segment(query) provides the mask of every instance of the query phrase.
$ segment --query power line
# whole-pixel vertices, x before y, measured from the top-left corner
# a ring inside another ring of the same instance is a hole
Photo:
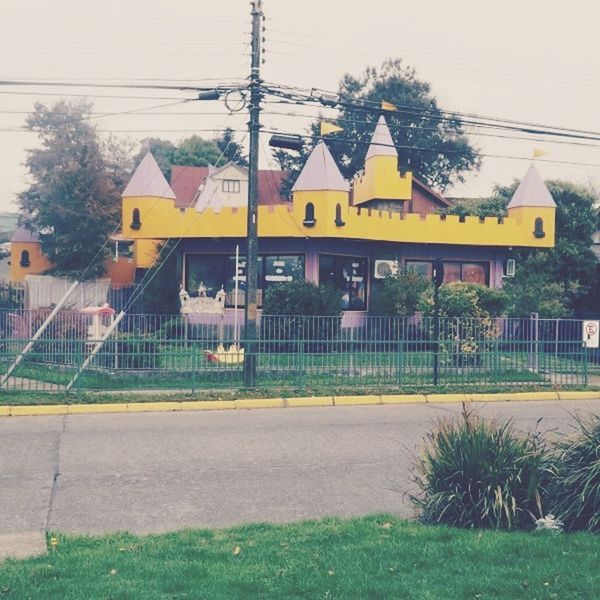
[[[420,152],[437,153],[441,155],[459,153],[463,151],[444,148],[424,147],[404,145],[386,144],[378,142],[378,146],[411,151]],[[535,162],[541,162],[574,166],[593,167],[600,167],[600,163],[586,163],[537,158]],[[316,136],[299,134],[291,132],[285,132],[278,130],[263,130],[264,133],[275,134],[283,134],[298,138],[314,141]],[[498,158],[516,160],[523,160],[532,161],[531,157],[516,156],[496,154],[481,153],[480,156],[488,158]],[[336,137],[334,141],[366,146],[370,146],[371,142],[360,140]]]

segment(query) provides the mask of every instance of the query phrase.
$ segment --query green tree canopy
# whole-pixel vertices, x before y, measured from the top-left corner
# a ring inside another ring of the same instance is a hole
[[[596,206],[597,195],[591,188],[565,181],[551,180],[546,183],[557,205],[556,216],[556,247],[549,249],[521,249],[513,253],[517,261],[516,276],[506,280],[505,286],[510,298],[509,311],[511,315],[522,316],[537,311],[542,317],[553,318],[565,317],[577,310],[600,311],[600,302],[598,298],[598,265],[591,248],[593,234],[600,226],[599,212]],[[502,216],[506,214],[506,208],[519,182],[515,181],[510,185],[496,187],[492,197],[478,201],[461,201],[448,211],[453,214],[474,214],[478,216]]]
[[[222,166],[229,162],[233,162],[241,167],[247,167],[248,163],[242,145],[235,141],[234,132],[231,128],[226,128],[221,135],[213,140],[206,140],[196,135],[185,138],[176,145],[170,141],[157,138],[147,138],[142,141],[142,148],[133,160],[134,165],[138,165],[148,150],[152,153],[165,177],[169,180],[172,165],[191,166]]]
[[[92,104],[84,101],[72,102],[61,100],[50,108],[37,102],[33,111],[26,119],[26,128],[38,134],[41,147],[29,150],[26,162],[31,181],[29,188],[17,196],[25,224],[39,233],[42,251],[55,266],[52,272],[73,277],[80,276],[84,271],[84,278],[103,275],[109,249],[105,243],[120,220],[120,195],[129,167],[126,151],[116,139],[102,139],[90,117]]]
[[[477,150],[470,144],[459,117],[442,111],[433,95],[429,84],[417,78],[415,70],[406,66],[400,59],[384,61],[382,68],[368,67],[359,78],[346,73],[339,85],[339,94],[350,102],[338,112],[339,124],[345,131],[327,139],[327,143],[345,177],[350,179],[363,167],[370,140],[381,112],[375,108],[383,101],[394,104],[399,110],[385,112],[386,119],[403,165],[428,184],[442,191],[451,184],[464,181],[466,174],[479,168],[480,160]],[[288,183],[295,180],[318,136],[316,122],[311,129],[314,140],[297,156],[284,151],[278,151],[273,154],[284,170],[289,173]],[[365,103],[372,108],[365,110]]]

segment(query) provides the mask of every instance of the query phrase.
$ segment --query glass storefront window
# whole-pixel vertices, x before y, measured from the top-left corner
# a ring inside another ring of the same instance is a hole
[[[214,297],[222,286],[226,293],[226,306],[231,307],[236,306],[235,291],[235,280],[237,276],[238,288],[237,306],[245,306],[246,272],[246,259],[244,255],[239,257],[237,274],[234,255],[186,254],[185,284],[186,289],[192,296],[196,297],[201,281],[207,289],[207,295]],[[258,257],[258,279],[257,302],[261,307],[264,292],[268,286],[281,281],[290,281],[304,278],[304,256],[300,255],[268,255]]]
[[[460,281],[488,286],[489,284],[489,263],[483,262],[443,261],[444,267],[444,283],[448,283],[456,281]],[[412,268],[427,278],[432,278],[432,261],[415,261],[409,260],[405,263],[408,268]]]
[[[342,292],[342,307],[346,310],[365,310],[367,293],[367,258],[353,257],[323,254],[319,256],[319,284],[330,284]]]
[[[461,264],[457,262],[449,262],[443,261],[444,271],[444,283],[449,283],[459,281],[461,281]]]
[[[462,263],[462,281],[483,285],[487,285],[487,272],[486,265],[479,263]]]

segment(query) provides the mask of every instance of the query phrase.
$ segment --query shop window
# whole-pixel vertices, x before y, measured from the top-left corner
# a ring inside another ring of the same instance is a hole
[[[335,217],[335,225],[339,227],[341,227],[345,225],[345,223],[342,218],[342,209],[341,204],[337,204],[336,206]]]
[[[138,208],[134,208],[132,212],[132,221],[130,225],[131,229],[137,230],[141,228],[140,212]]]
[[[30,255],[28,250],[24,250],[21,252],[20,261],[20,266],[26,268],[30,266]]]
[[[461,281],[469,283],[475,283],[481,285],[487,285],[487,274],[486,265],[483,263],[461,263]]]
[[[201,282],[205,286],[207,295],[213,297],[222,287],[226,293],[226,307],[245,306],[246,274],[246,256],[239,256],[237,272],[235,255],[188,254],[185,258],[185,288],[191,296],[196,296]],[[257,302],[261,307],[265,291],[272,285],[276,283],[304,279],[304,255],[266,255],[258,257],[258,281]],[[238,291],[237,304],[235,297],[236,277],[238,285]]]
[[[541,238],[545,237],[544,227],[542,218],[539,217],[535,219],[534,234],[535,238]]]
[[[449,283],[459,281],[489,286],[489,263],[485,262],[447,261],[443,261],[444,269],[444,283]],[[409,260],[406,264],[407,268],[412,268],[427,278],[432,278],[432,261],[415,261]]]
[[[310,202],[305,205],[305,215],[303,223],[304,227],[312,227],[316,224],[314,204]]]
[[[323,254],[319,256],[319,284],[332,285],[336,289],[342,292],[342,308],[346,310],[366,310],[368,262],[366,258]]]

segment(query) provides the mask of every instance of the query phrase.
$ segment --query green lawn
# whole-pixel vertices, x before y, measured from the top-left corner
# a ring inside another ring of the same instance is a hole
[[[258,354],[258,383],[259,387],[284,388],[321,388],[385,386],[392,388],[407,386],[431,387],[433,378],[433,356],[431,352],[399,352],[375,352],[321,353],[274,353],[262,352]],[[94,390],[129,389],[183,389],[190,390],[238,388],[243,384],[243,365],[212,364],[206,361],[199,346],[188,347],[168,345],[155,354],[138,357],[138,362],[129,364],[123,357],[119,360],[120,369],[112,370],[113,360],[107,362],[104,357],[87,369],[78,382],[79,389]],[[544,360],[540,360],[540,373],[533,372],[528,366],[528,356],[522,353],[489,353],[480,355],[478,364],[457,365],[452,363],[452,357],[441,355],[439,363],[439,383],[451,386],[549,384],[575,385],[583,383],[583,368],[576,364],[544,364]],[[30,355],[18,367],[9,383],[9,389],[43,390],[46,384],[67,385],[79,361],[72,361],[72,365],[48,364],[36,361],[36,356]],[[9,361],[5,359],[2,369],[6,369]],[[107,368],[97,368],[105,362]]]
[[[334,599],[500,599],[597,599],[600,595],[600,537],[591,534],[505,533],[456,530],[444,527],[425,526],[387,516],[375,516],[346,521],[332,519],[288,525],[254,525],[227,530],[199,530],[143,537],[121,534],[94,538],[58,536],[58,546],[47,556],[22,561],[10,560],[0,564],[0,598],[118,599],[198,598],[217,599],[291,599],[295,598]]]

